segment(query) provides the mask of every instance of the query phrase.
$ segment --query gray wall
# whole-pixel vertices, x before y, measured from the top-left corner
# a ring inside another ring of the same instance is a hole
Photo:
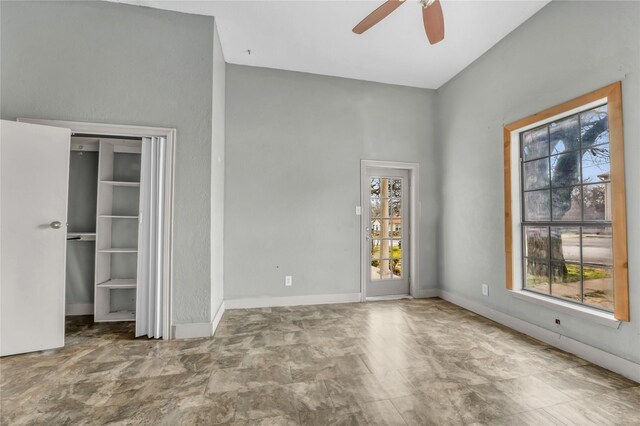
[[[440,251],[440,276],[443,289],[527,321],[636,362],[640,362],[640,224],[640,121],[640,77],[639,72],[640,2],[552,2],[438,91],[439,125],[438,129],[443,169]],[[625,140],[631,323],[623,323],[617,331],[513,298],[505,289],[503,173],[503,125],[611,83],[622,79]],[[490,298],[481,296],[480,283],[491,284]],[[554,318],[561,318],[562,329],[555,329]]]
[[[4,120],[25,117],[153,126],[177,127],[175,189],[173,318],[175,323],[208,322],[211,314],[210,231],[210,205],[212,114],[213,18],[175,13],[106,2],[1,2],[1,87],[0,115]]]
[[[226,65],[221,44],[216,26],[213,33],[214,40],[213,69],[213,102],[212,115],[211,190],[211,312],[212,320],[218,311],[223,301],[224,263],[224,253],[223,249],[224,235],[224,201],[225,179],[225,113]]]
[[[436,246],[438,162],[435,155],[433,91],[300,73],[232,65],[227,65],[227,74],[225,220],[225,299],[250,297],[353,293],[360,292],[360,217],[355,215],[355,206],[360,204],[360,159],[367,159],[420,162],[420,200],[423,206],[420,220],[420,289],[435,288],[437,284],[437,255]],[[284,287],[284,275],[293,275],[293,287]]]

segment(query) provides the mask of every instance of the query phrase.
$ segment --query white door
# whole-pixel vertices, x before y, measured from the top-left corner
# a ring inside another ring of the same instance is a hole
[[[0,290],[0,356],[64,347],[65,273],[66,251],[66,230],[70,141],[70,130],[46,126],[13,122],[2,120],[0,124]]]
[[[365,171],[365,180],[363,184],[363,192],[368,195],[369,205],[365,207],[364,216],[364,234],[368,254],[365,268],[366,274],[366,297],[370,297],[409,294],[409,222],[408,217],[409,207],[409,174],[408,170],[368,167]]]

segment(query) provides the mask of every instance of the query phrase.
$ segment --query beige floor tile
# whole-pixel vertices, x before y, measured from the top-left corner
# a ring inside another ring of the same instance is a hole
[[[75,317],[68,320],[65,348],[2,358],[0,365],[0,424],[115,424],[356,425],[389,424],[433,425],[510,425],[602,424],[627,425],[640,424],[640,385],[440,299],[233,310],[226,311],[214,338],[163,341],[134,337],[134,323],[93,323],[91,317]]]

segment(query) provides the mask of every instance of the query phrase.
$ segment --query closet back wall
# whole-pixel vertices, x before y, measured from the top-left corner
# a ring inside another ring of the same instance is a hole
[[[177,128],[175,191],[173,290],[173,323],[210,322],[210,201],[212,118],[213,18],[103,2],[57,2],[2,2],[0,34],[2,57],[0,68],[2,95],[0,103],[0,117],[10,120],[25,117]]]
[[[78,151],[70,151],[69,178],[68,221],[69,231],[95,233],[96,228],[97,183],[98,175],[98,151],[92,151],[82,152]],[[95,241],[86,241],[72,240],[67,242],[66,289],[65,302],[67,306],[66,313],[80,313],[85,314],[93,311],[89,305],[94,304]]]

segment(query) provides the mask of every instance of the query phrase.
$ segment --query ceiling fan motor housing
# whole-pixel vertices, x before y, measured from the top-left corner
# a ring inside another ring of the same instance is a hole
[[[423,8],[426,8],[432,5],[435,1],[436,0],[419,0],[419,2]]]

